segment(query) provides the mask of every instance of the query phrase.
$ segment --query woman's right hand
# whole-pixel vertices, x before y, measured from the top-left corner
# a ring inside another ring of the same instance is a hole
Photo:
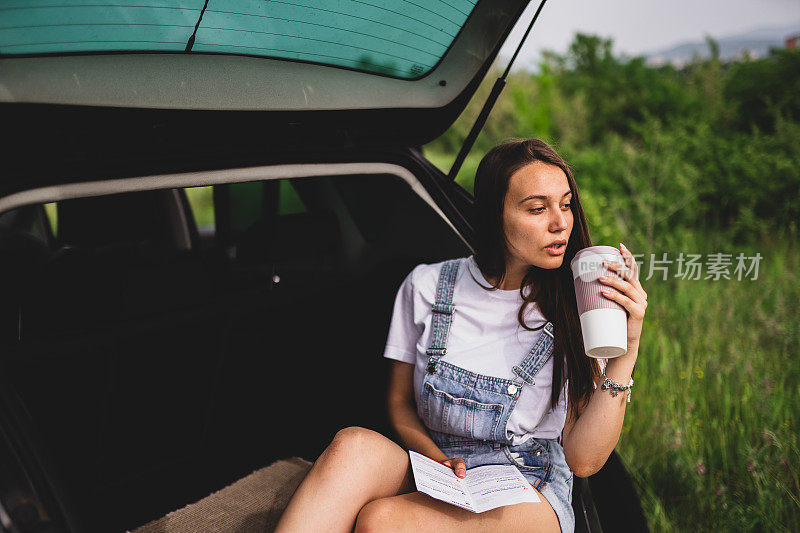
[[[466,474],[466,466],[464,460],[461,458],[452,458],[441,462],[446,466],[453,468],[453,469],[458,478],[465,478]]]

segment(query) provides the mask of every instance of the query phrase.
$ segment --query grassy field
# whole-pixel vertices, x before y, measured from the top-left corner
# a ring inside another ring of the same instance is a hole
[[[793,239],[774,237],[748,249],[712,244],[702,253],[731,252],[762,255],[757,279],[727,280],[641,279],[650,297],[635,378],[636,382],[618,450],[634,478],[651,527],[656,531],[732,530],[800,531],[800,445],[797,408],[800,403],[800,275],[800,253]]]

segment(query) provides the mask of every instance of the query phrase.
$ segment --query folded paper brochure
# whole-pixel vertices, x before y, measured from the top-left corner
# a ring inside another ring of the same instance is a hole
[[[409,452],[414,479],[417,490],[432,497],[477,513],[503,506],[526,502],[536,503],[541,501],[536,492],[516,467],[512,465],[485,465],[469,469],[465,478],[458,478],[452,469],[435,460],[411,450]]]

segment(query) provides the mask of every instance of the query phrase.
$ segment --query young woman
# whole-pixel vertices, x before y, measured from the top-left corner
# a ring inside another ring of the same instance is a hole
[[[618,441],[629,395],[596,385],[606,379],[628,387],[637,357],[647,296],[638,279],[637,266],[630,251],[619,245],[625,263],[606,266],[623,277],[602,281],[612,288],[606,296],[627,309],[627,354],[600,364],[585,355],[569,262],[580,249],[592,245],[575,181],[567,164],[544,141],[531,139],[501,144],[488,152],[479,165],[475,180],[475,254],[468,257],[414,267],[398,291],[384,356],[394,359],[388,394],[389,417],[404,447],[374,431],[353,426],[340,430],[296,491],[277,527],[276,532],[367,531],[455,531],[574,531],[574,517],[571,505],[573,474],[584,478],[600,470]],[[450,465],[459,477],[466,477],[468,468],[486,464],[514,464],[531,483],[542,501],[505,506],[477,514],[414,491],[408,448]]]

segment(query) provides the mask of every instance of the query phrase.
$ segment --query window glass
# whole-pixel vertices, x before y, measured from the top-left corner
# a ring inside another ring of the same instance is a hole
[[[53,235],[57,235],[58,222],[56,202],[49,203],[44,204],[44,208],[47,220],[50,226],[52,236]]]
[[[256,220],[262,216],[263,208],[265,204],[264,193],[264,187],[262,182],[248,182],[244,183],[236,183],[230,185],[230,213],[231,227],[235,234],[245,230]]]
[[[237,241],[241,235],[263,220],[268,220],[276,214],[282,216],[306,212],[307,208],[296,191],[289,179],[223,184],[209,187],[186,189],[201,234],[208,234],[214,231],[218,232],[217,237],[227,244]]]
[[[213,200],[213,186],[206,186],[204,187],[194,187],[185,189],[187,197],[197,228],[201,233],[213,231],[215,223],[215,216]]]
[[[334,65],[405,78],[416,78],[429,72],[445,53],[473,10],[476,0],[373,0],[369,2],[343,2],[339,0],[294,0],[290,2],[265,0],[209,0],[204,10],[204,0],[111,0],[89,4],[82,0],[13,0],[2,3],[2,24],[0,28],[0,49],[4,55],[126,51],[196,52],[253,55]]]
[[[57,221],[55,203],[49,204],[36,204],[23,206],[6,212],[0,213],[0,226],[4,226],[10,229],[28,234],[38,239],[48,246],[52,243],[57,225]]]
[[[280,180],[279,195],[279,205],[278,214],[282,215],[305,212],[308,211],[292,185],[290,180],[284,179]]]

